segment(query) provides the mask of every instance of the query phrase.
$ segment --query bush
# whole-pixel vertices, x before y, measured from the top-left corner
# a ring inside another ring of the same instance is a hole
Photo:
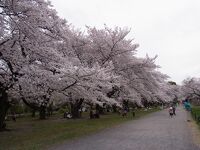
[[[66,108],[60,108],[58,111],[59,114],[65,114],[63,113],[69,110]]]
[[[24,106],[17,104],[12,106],[11,106],[8,112],[9,113],[22,114],[24,113]]]

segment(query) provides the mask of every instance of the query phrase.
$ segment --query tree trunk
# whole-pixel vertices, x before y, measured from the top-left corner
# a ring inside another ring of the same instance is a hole
[[[35,114],[36,110],[34,109],[32,109],[32,113],[31,117],[35,118]]]
[[[43,120],[46,119],[46,107],[45,106],[41,106],[40,109],[40,114],[39,112],[40,118],[41,119]]]
[[[76,102],[74,103],[71,102],[70,104],[71,106],[71,112],[72,118],[76,119],[74,118],[80,118],[81,116],[81,111],[80,113],[81,106],[84,100],[85,99],[79,99],[81,100],[76,100]]]
[[[49,117],[53,115],[53,110],[51,104],[48,108],[47,106],[47,116]]]
[[[73,105],[75,104],[71,105],[71,112],[72,118],[80,118],[79,108],[75,105]]]
[[[128,100],[123,100],[123,109],[127,111],[128,113],[129,111],[129,104]]]
[[[5,120],[6,115],[9,107],[8,96],[6,92],[4,90],[1,94],[3,95],[0,97],[0,131],[6,130],[5,129],[6,125]]]
[[[99,104],[96,104],[96,115],[95,113],[96,117],[96,118],[100,118],[100,114],[103,114],[103,109],[100,105],[99,107]]]
[[[116,104],[113,104],[112,107],[114,113],[118,112],[117,111],[117,107]]]

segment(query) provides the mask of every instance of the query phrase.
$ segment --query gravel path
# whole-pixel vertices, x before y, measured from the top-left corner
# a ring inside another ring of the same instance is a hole
[[[168,115],[168,111],[166,110],[150,114],[145,117],[138,120],[132,121],[129,122],[111,129],[108,129],[96,134],[88,136],[72,141],[67,142],[61,145],[53,147],[51,150],[200,150],[194,143],[193,145],[192,136],[188,125],[186,112],[180,107],[177,109],[177,116],[170,118]]]

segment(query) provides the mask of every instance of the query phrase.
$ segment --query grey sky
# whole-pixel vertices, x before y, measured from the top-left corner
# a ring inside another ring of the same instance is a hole
[[[158,55],[156,63],[162,67],[160,71],[167,74],[172,78],[170,79],[179,83],[186,77],[200,77],[200,26],[200,0],[51,0],[55,8],[58,12],[59,16],[66,19],[70,23],[72,23],[75,27],[84,29],[85,25],[94,26],[101,28],[105,24],[110,27],[120,26],[121,27],[130,27],[131,29],[130,38],[134,38],[136,43],[140,45],[138,49],[138,56],[144,56],[147,54],[150,56]]]

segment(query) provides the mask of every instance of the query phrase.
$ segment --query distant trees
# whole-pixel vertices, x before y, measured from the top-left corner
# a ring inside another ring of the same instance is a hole
[[[5,123],[4,119],[10,104],[21,100],[28,106],[40,112],[40,118],[45,119],[46,110],[49,106],[58,107],[66,103],[70,104],[71,108],[72,117],[79,117],[78,113],[79,109],[83,103],[98,104],[105,103],[108,105],[122,106],[123,102],[126,100],[142,105],[142,98],[149,102],[170,101],[173,95],[167,81],[166,83],[167,76],[157,71],[158,66],[154,62],[155,58],[137,58],[135,55],[138,44],[133,44],[133,40],[128,39],[127,36],[130,30],[117,27],[115,29],[111,29],[106,26],[102,29],[87,27],[87,35],[81,32],[72,28],[66,21],[58,17],[56,12],[52,7],[50,3],[43,0],[1,0],[0,3],[0,100],[0,130],[3,130]]]
[[[169,84],[173,85],[177,85],[176,82],[172,81],[168,81]]]
[[[186,99],[187,98],[193,101],[193,103],[195,103],[199,105],[200,103],[200,78],[188,78],[184,80],[183,83],[182,87],[183,95],[183,97],[184,95]]]

